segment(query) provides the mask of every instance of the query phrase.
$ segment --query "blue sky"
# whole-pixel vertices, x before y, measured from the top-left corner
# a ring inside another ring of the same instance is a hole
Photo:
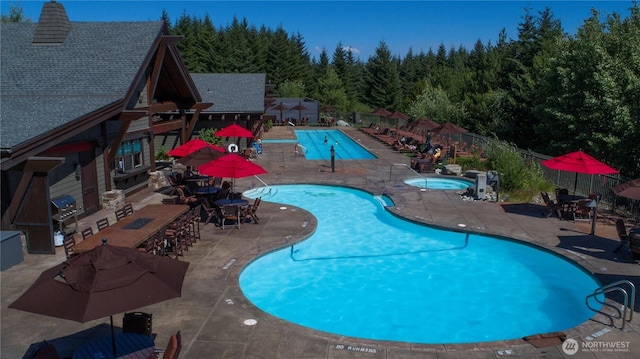
[[[522,21],[525,7],[530,6],[534,14],[548,6],[552,9],[555,18],[561,20],[564,30],[570,34],[574,34],[583,21],[591,16],[591,8],[598,9],[602,16],[616,12],[623,17],[628,17],[632,1],[548,1],[540,0],[518,1],[302,1],[222,1],[200,0],[190,1],[148,0],[115,1],[57,0],[64,5],[71,21],[136,21],[159,20],[164,8],[173,22],[184,13],[202,19],[207,12],[216,27],[229,25],[235,15],[239,19],[246,18],[249,24],[259,28],[262,24],[274,30],[280,25],[290,34],[301,33],[311,56],[316,57],[324,46],[330,57],[339,43],[352,49],[355,57],[365,61],[373,54],[380,41],[385,41],[393,55],[404,57],[411,47],[415,55],[421,51],[436,50],[442,42],[447,48],[463,46],[470,50],[477,40],[495,43],[501,29],[505,28],[508,38],[517,38],[517,24]],[[44,1],[20,0],[2,0],[0,4],[3,14],[8,12],[10,4],[21,5],[26,16],[37,22]]]

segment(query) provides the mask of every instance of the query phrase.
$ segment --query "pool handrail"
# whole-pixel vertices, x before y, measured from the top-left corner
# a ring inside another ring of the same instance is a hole
[[[585,303],[588,308],[594,311],[605,315],[606,316],[611,318],[613,325],[613,318],[609,315],[593,308],[589,304],[589,298],[594,298],[594,300],[600,304],[609,306],[619,311],[619,309],[598,299],[597,295],[603,295],[610,292],[617,291],[622,293],[624,299],[621,318],[622,322],[621,330],[625,328],[625,323],[632,320],[635,307],[635,285],[628,280],[620,280],[597,288],[594,292],[585,298]],[[619,285],[625,284],[630,287],[630,294]],[[627,320],[627,308],[629,308],[630,315]]]
[[[256,175],[253,176],[268,189],[267,195],[271,194],[271,192],[272,188],[265,182]]]
[[[406,164],[402,163],[395,163],[390,165],[390,175],[389,180],[391,183],[392,179],[392,172],[394,167],[397,166],[401,166],[406,167],[416,174],[416,175],[424,180],[425,184],[425,188],[427,188],[428,181],[427,178],[420,173],[416,171],[410,166]]]

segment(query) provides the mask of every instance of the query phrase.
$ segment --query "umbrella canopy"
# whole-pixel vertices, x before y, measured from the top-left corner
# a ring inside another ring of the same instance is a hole
[[[211,145],[199,149],[194,151],[187,155],[177,160],[180,163],[186,166],[198,167],[207,163],[213,160],[223,157],[225,150],[221,148],[216,146]]]
[[[621,184],[612,188],[613,191],[616,195],[635,200],[640,200],[640,178]]]
[[[336,111],[336,108],[329,105],[324,105],[319,108],[320,113],[321,112],[332,112]]]
[[[541,164],[550,169],[559,170],[569,172],[575,172],[574,195],[575,195],[577,187],[578,173],[587,174],[614,174],[619,172],[600,161],[580,150],[542,161]]]
[[[468,130],[454,124],[450,122],[446,122],[446,123],[432,130],[439,135],[448,134],[461,134],[470,132]]]
[[[219,137],[247,137],[251,138],[254,137],[252,132],[234,123],[217,131],[216,131],[215,135]]]
[[[619,172],[582,151],[577,151],[542,161],[541,164],[551,169],[587,174],[614,174]]]
[[[418,128],[430,130],[434,129],[440,126],[438,123],[428,118],[422,118],[409,124],[410,127],[414,128]]]
[[[390,119],[394,119],[398,120],[403,119],[409,119],[410,117],[402,112],[396,111],[387,116]]]
[[[372,114],[381,116],[386,117],[390,116],[392,113],[392,112],[384,108],[379,108],[372,112]]]
[[[291,108],[291,110],[297,110],[298,112],[298,120],[301,120],[301,111],[305,110],[303,111],[309,110],[299,102],[299,104]]]
[[[82,323],[135,309],[181,296],[182,285],[189,263],[147,253],[131,248],[103,245],[69,259],[65,262],[44,271],[31,287],[8,307],[25,311],[74,321]]]
[[[222,152],[224,152],[224,149],[211,144],[203,140],[199,139],[193,139],[183,144],[168,152],[168,155],[175,157],[182,157],[187,155],[196,150],[209,146],[213,146]]]
[[[113,327],[113,314],[125,312],[181,296],[182,285],[189,263],[140,251],[136,249],[106,245],[106,240],[103,245],[83,253],[45,271],[39,277],[9,308],[17,309],[42,315],[71,320],[81,323],[110,316],[111,322],[111,332],[114,357],[117,351]]]
[[[284,120],[283,119],[283,110],[288,110],[288,109],[286,106],[285,107],[281,101],[278,105],[271,107],[271,109],[278,110],[280,111],[280,121]]]
[[[234,153],[230,153],[216,160],[210,162],[199,167],[199,174],[208,175],[213,177],[236,178],[241,178],[261,174],[268,173],[262,167]]]

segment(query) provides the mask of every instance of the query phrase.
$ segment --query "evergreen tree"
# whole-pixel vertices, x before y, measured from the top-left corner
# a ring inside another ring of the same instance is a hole
[[[366,68],[365,82],[366,86],[366,96],[367,104],[374,108],[378,107],[382,107],[393,110],[399,109],[401,102],[401,95],[400,80],[396,61],[391,57],[391,53],[385,42],[380,42],[375,52],[375,56],[370,57],[367,63]]]

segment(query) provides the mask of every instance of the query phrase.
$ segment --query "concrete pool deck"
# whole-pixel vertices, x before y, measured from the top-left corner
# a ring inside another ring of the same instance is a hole
[[[164,347],[172,333],[181,329],[183,340],[182,358],[385,358],[389,359],[422,358],[640,358],[640,322],[637,316],[621,330],[611,326],[601,314],[577,327],[564,331],[567,337],[592,347],[591,351],[581,349],[574,355],[567,355],[560,346],[537,348],[521,339],[483,343],[432,345],[366,340],[323,333],[283,321],[259,310],[244,297],[238,285],[238,277],[244,266],[257,256],[306,238],[315,229],[315,218],[304,210],[263,201],[258,211],[260,224],[245,224],[239,229],[220,229],[210,224],[201,226],[202,239],[179,259],[190,262],[182,297],[140,309],[153,314],[153,332],[157,333],[156,347]],[[640,287],[640,267],[624,253],[615,255],[611,252],[619,243],[614,226],[598,223],[595,236],[589,235],[591,225],[543,217],[543,205],[463,201],[457,191],[424,190],[404,184],[401,180],[413,174],[405,167],[409,159],[360,132],[346,127],[348,134],[377,156],[376,160],[336,161],[333,173],[329,161],[309,161],[297,156],[291,143],[268,143],[263,145],[263,153],[255,161],[269,172],[259,178],[268,184],[314,183],[353,186],[376,194],[387,193],[396,204],[390,211],[414,221],[459,230],[462,223],[466,230],[513,238],[544,247],[575,261],[596,275],[604,285],[625,278]],[[107,334],[109,318],[82,324],[6,308],[32,284],[42,271],[64,260],[64,251],[59,246],[55,255],[26,255],[23,262],[1,273],[1,358],[22,358],[30,345],[46,340],[53,341],[60,352],[68,356],[87,338]],[[159,203],[165,195],[161,190],[148,189],[126,198],[136,209],[150,203]],[[106,216],[115,221],[113,210],[103,210],[80,220],[79,228],[95,227],[95,220]],[[273,127],[263,138],[294,138],[290,127]],[[236,188],[244,190],[263,185],[252,177],[236,180]],[[597,346],[628,345],[615,353]],[[121,326],[121,315],[114,315],[114,325]],[[257,325],[245,325],[246,319],[256,319]],[[496,318],[496,325],[509,325]]]

